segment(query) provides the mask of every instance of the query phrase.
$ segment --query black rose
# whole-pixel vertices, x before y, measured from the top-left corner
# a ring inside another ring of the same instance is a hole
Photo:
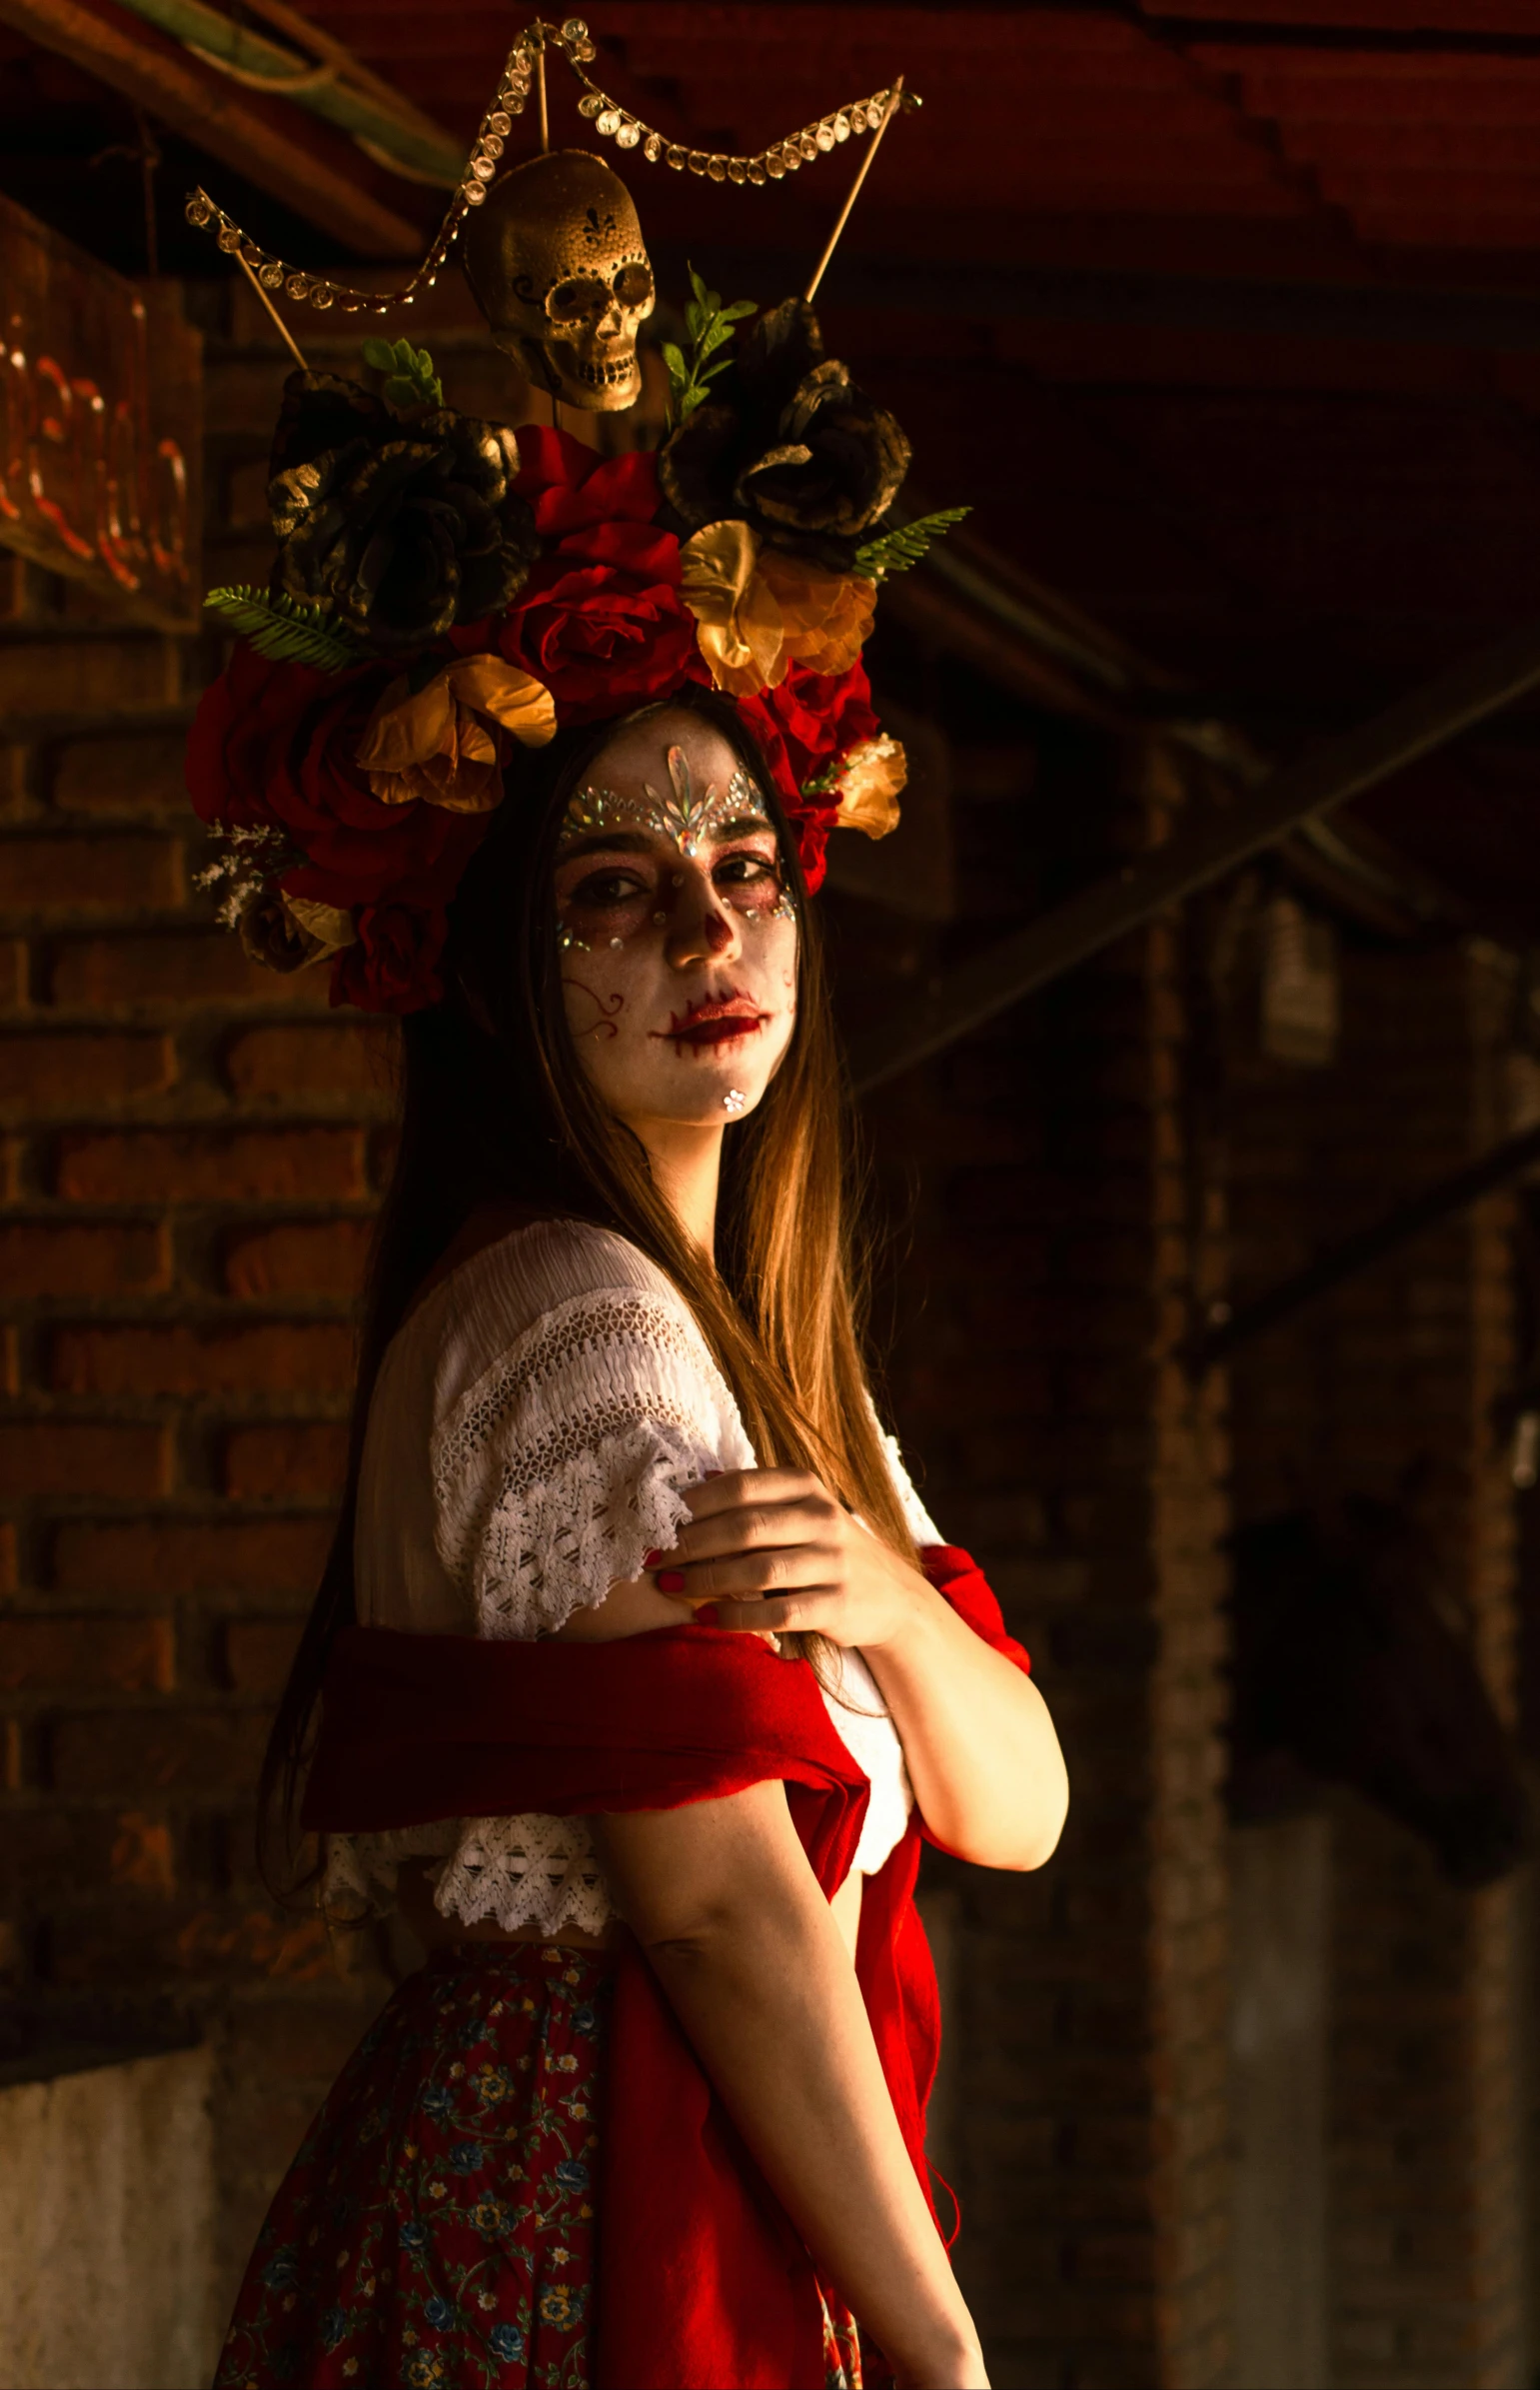
[[[274,586],[296,598],[322,603],[376,649],[390,653],[418,649],[460,624],[502,610],[521,586],[538,550],[533,513],[513,487],[520,461],[513,431],[445,408],[399,413],[361,386],[331,375],[296,372],[288,378],[272,457],[268,504],[280,543]]]
[[[732,372],[717,387],[718,392],[672,433],[659,452],[660,483],[667,500],[691,530],[726,517],[743,517],[774,544],[808,546],[832,564],[848,566],[856,542],[889,510],[911,461],[909,446],[896,420],[852,385],[843,364],[824,357],[817,319],[805,302],[791,298],[760,319],[743,341]]]

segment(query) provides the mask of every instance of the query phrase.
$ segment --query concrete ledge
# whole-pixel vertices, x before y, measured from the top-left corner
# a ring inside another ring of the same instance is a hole
[[[213,2172],[210,2115],[211,2053],[195,2047],[0,2085],[0,2364],[5,2382],[32,2390],[199,2390],[213,2370],[216,2324],[212,2309]]]

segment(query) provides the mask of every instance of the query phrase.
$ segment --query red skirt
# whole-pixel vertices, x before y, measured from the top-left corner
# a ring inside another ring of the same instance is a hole
[[[274,2199],[238,2296],[213,2390],[589,2390],[597,2309],[595,2194],[612,1958],[550,1945],[465,1944],[444,1948],[400,1986],[339,2077]],[[861,2390],[861,2350],[853,2321],[838,2301],[823,2298],[825,2390]]]
[[[401,1985],[338,2079],[273,2202],[238,2297],[216,2378],[216,2390],[324,2390],[404,2384],[408,2390],[587,2390],[595,2312],[595,2181],[605,2028],[613,1963],[603,1954],[543,1945],[460,1944],[439,1952]]]

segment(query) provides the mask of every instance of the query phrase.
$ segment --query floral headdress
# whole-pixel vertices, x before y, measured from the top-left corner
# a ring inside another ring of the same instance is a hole
[[[368,341],[364,361],[385,374],[382,394],[326,373],[289,376],[272,457],[269,503],[279,548],[270,588],[215,591],[208,602],[241,637],[228,665],[203,698],[188,744],[188,783],[195,809],[222,846],[204,881],[223,886],[222,912],[254,959],[284,971],[330,960],[333,1002],[404,1014],[439,1001],[448,904],[505,791],[516,750],[701,685],[727,692],[768,762],[810,889],[821,883],[828,831],[845,826],[879,838],[896,824],[903,750],[880,733],[860,655],[883,574],[909,565],[960,510],[897,528],[889,516],[910,460],[902,431],[825,356],[811,307],[792,299],[751,324],[752,306],[727,307],[694,276],[689,353],[667,348],[676,423],[659,450],[606,458],[555,428],[499,426],[447,410],[426,352]]]

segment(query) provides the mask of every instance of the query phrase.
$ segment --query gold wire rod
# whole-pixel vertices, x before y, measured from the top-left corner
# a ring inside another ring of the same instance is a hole
[[[545,43],[543,37],[535,48],[541,154],[550,154],[550,133],[545,53]]]
[[[900,103],[904,79],[901,72],[895,79],[879,124],[864,154],[844,203],[804,293],[806,304],[812,302],[886,131]]]
[[[307,363],[292,334],[280,315],[271,297],[246,259],[237,252],[238,261],[302,371],[308,371]]]

